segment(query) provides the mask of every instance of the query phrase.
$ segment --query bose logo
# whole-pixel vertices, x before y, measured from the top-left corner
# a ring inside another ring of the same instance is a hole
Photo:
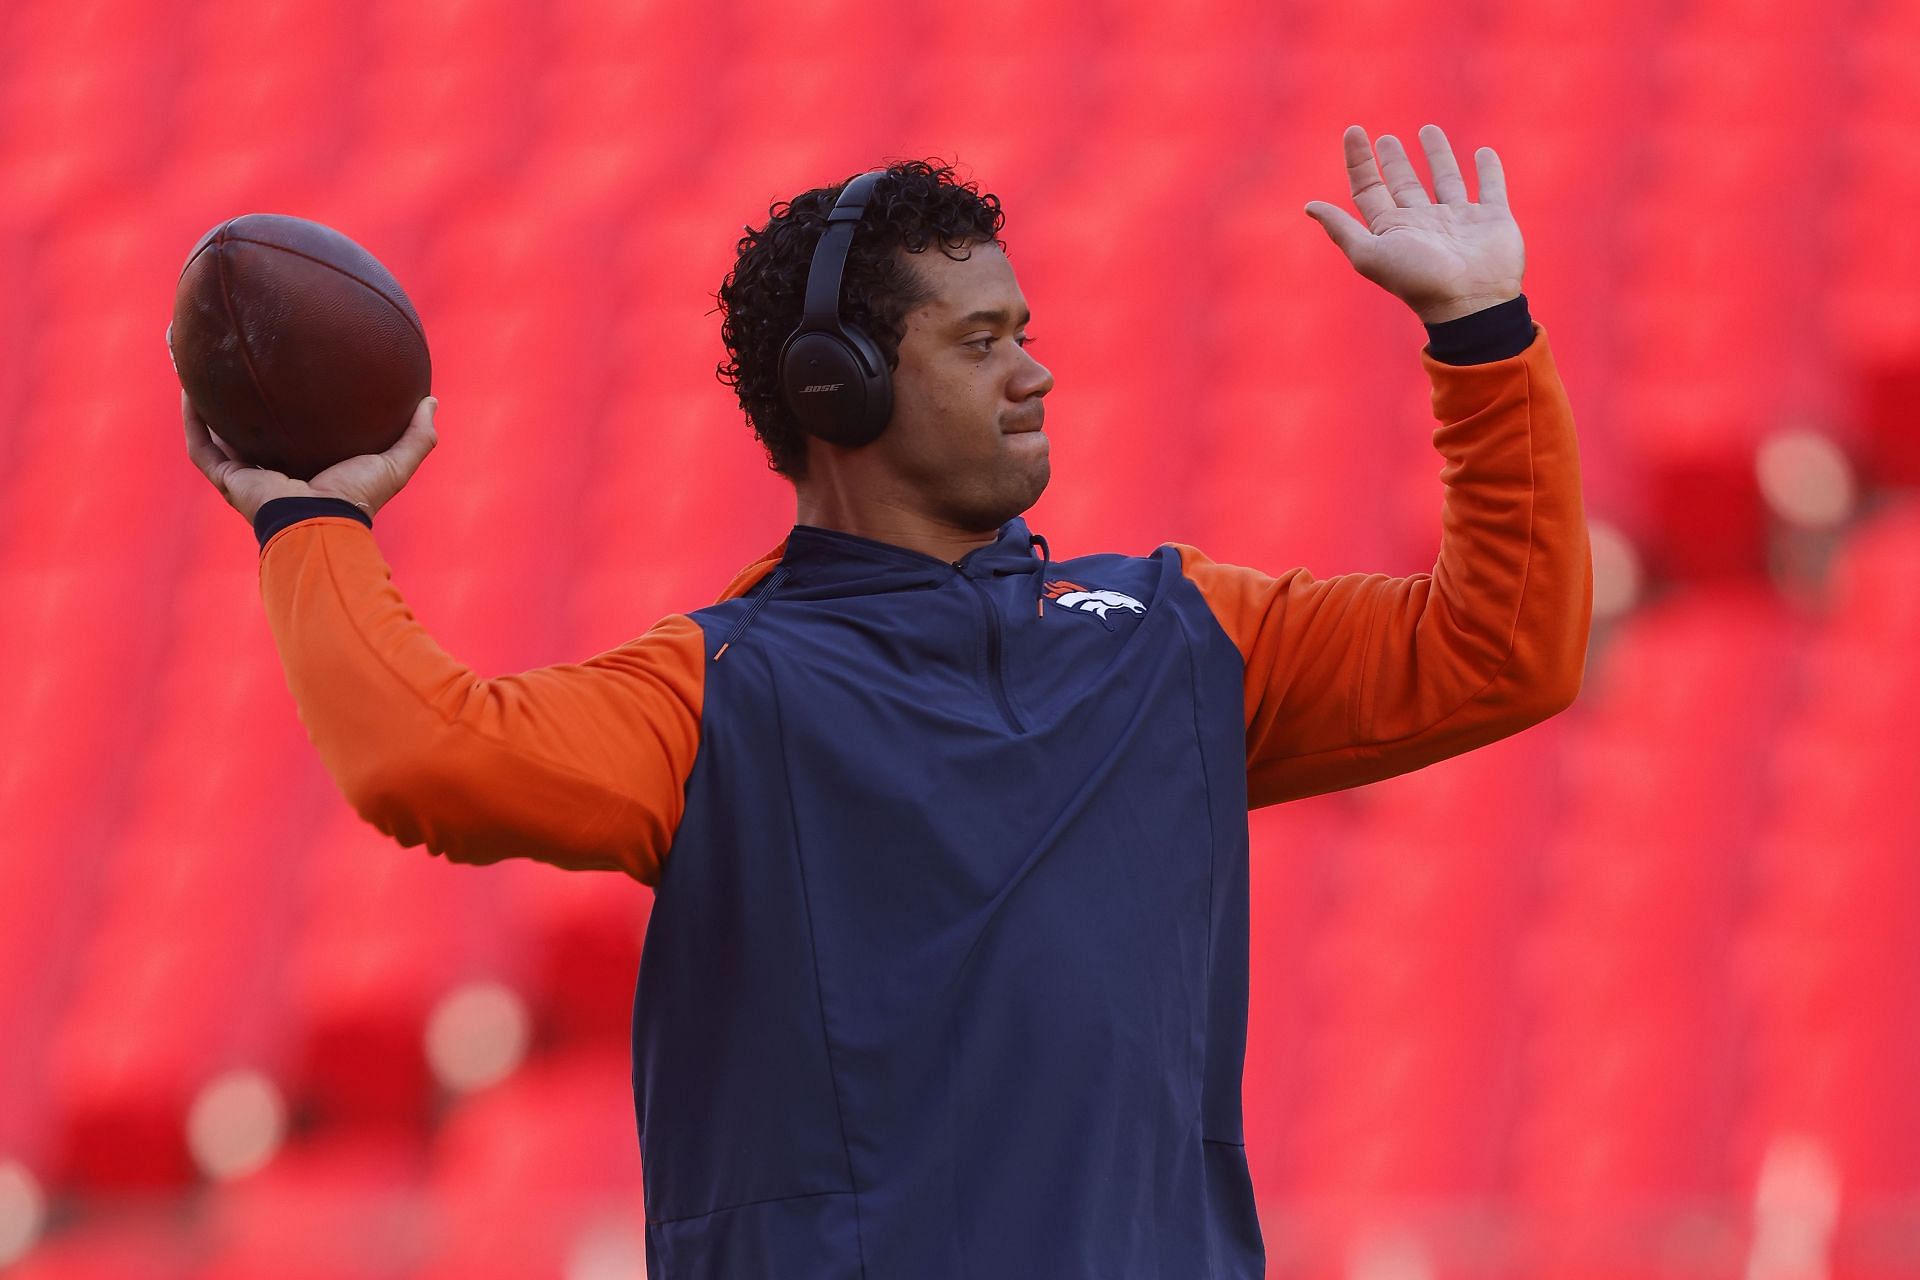
[[[837,391],[847,384],[841,383],[807,385],[802,390],[802,394]]]

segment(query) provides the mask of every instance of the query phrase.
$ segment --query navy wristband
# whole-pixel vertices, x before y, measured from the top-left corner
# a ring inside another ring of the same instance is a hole
[[[1476,364],[1506,359],[1524,352],[1533,341],[1534,327],[1523,292],[1515,298],[1451,320],[1425,326],[1430,337],[1426,352],[1439,362],[1458,365]]]
[[[259,545],[263,549],[275,533],[297,522],[323,516],[352,518],[371,529],[372,519],[370,515],[348,500],[333,497],[300,495],[272,499],[260,507],[254,519],[254,528]]]

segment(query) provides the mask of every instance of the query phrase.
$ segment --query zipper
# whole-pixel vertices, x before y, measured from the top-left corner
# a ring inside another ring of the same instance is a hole
[[[1015,714],[1005,688],[1002,666],[1001,640],[998,616],[986,587],[964,572],[961,562],[955,561],[952,565],[975,591],[981,604],[987,637],[988,683],[1000,711],[1010,730],[1023,735],[1027,730]]]
[[[783,564],[776,567],[757,592],[745,614],[729,632],[720,647],[713,655],[713,660],[718,661],[732,644],[747,628],[788,575],[788,568]]]

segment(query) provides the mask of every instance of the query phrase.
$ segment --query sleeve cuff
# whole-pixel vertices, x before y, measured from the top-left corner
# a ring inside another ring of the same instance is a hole
[[[259,546],[263,550],[270,539],[281,530],[297,522],[318,517],[350,517],[371,529],[372,517],[350,501],[341,498],[303,495],[272,499],[260,507],[254,519],[254,528]]]
[[[1533,342],[1534,326],[1523,292],[1515,298],[1451,320],[1425,326],[1430,337],[1426,351],[1435,361],[1457,365],[1478,364],[1510,358],[1523,352]]]

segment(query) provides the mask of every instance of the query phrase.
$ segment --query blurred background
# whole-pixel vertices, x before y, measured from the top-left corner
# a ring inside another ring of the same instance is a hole
[[[288,212],[334,224],[382,258],[413,296],[432,344],[442,444],[376,530],[403,592],[442,645],[486,675],[585,658],[706,602],[792,524],[792,504],[712,370],[722,355],[712,294],[770,202],[896,157],[942,156],[1000,195],[1040,357],[1053,369],[1054,486],[1029,517],[1061,557],[1180,541],[1261,569],[1415,574],[1433,567],[1441,496],[1417,319],[1354,272],[1301,205],[1346,198],[1341,129],[1414,136],[1438,122],[1463,158],[1494,145],[1530,252],[1525,292],[1551,339],[1580,427],[1598,585],[1590,667],[1577,705],[1518,737],[1403,779],[1255,813],[1249,1147],[1273,1276],[1365,1280],[1920,1276],[1920,431],[1920,7],[1888,0],[1023,2],[932,6],[820,0],[4,0],[0,8],[0,694],[0,1271],[35,1280],[639,1278],[644,1226],[625,1037],[649,891],[625,878],[527,865],[463,868],[384,842],[341,802],[305,741],[262,616],[253,536],[186,461],[163,334],[184,255],[207,227],[244,211]]]

